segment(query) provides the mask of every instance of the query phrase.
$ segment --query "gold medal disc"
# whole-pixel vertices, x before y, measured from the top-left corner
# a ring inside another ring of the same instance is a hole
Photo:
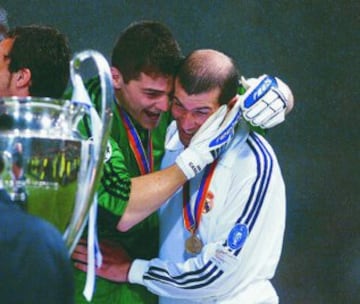
[[[192,254],[196,254],[200,252],[203,246],[203,244],[202,242],[197,236],[193,235],[187,239],[185,243],[185,247],[187,252]]]

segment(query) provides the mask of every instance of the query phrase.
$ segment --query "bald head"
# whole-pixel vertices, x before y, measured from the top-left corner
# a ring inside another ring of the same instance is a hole
[[[220,89],[219,104],[227,104],[236,94],[238,85],[239,75],[235,65],[232,59],[223,53],[209,49],[204,49],[202,50],[197,50],[188,55],[183,62],[180,67],[177,74],[177,79],[185,91],[190,95],[203,93],[218,88]]]
[[[207,75],[217,75],[220,77],[225,77],[234,66],[233,62],[228,56],[221,52],[209,49],[202,50],[197,50],[191,53],[187,59],[190,67],[199,77],[203,78]]]

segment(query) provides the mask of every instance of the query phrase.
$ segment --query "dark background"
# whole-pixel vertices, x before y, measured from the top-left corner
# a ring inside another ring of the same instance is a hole
[[[248,78],[266,73],[278,76],[292,87],[296,102],[295,110],[287,117],[286,123],[271,130],[268,137],[277,153],[287,186],[288,209],[287,226],[282,257],[274,282],[282,303],[360,303],[360,257],[359,156],[359,138],[358,134],[359,112],[359,32],[360,1],[299,1],[225,1],[117,0],[86,1],[72,0],[32,1],[4,0],[0,4],[8,10],[10,26],[38,23],[56,26],[67,35],[74,52],[90,49],[98,50],[108,58],[118,34],[132,21],[143,19],[155,19],[168,25],[177,38],[185,54],[196,48],[215,48],[232,56],[238,63],[242,74]]]

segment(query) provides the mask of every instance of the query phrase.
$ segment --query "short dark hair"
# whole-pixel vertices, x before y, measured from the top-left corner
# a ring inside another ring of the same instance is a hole
[[[220,93],[218,101],[220,105],[228,103],[237,93],[240,75],[234,62],[233,59],[222,53],[214,50],[197,50],[189,54],[182,62],[179,67],[176,77],[184,90],[190,95],[203,93],[218,88],[220,89]]]
[[[140,21],[131,24],[122,32],[116,43],[112,53],[111,61],[113,66],[119,69],[126,83],[132,79],[137,79],[142,71],[147,74],[174,75],[179,63],[182,58],[182,54],[179,45],[168,28],[162,23],[154,21]]]
[[[38,25],[31,25],[27,26],[16,27],[10,30],[7,37],[15,39],[9,55],[10,60],[9,69],[10,72],[16,72],[23,68],[28,68],[31,72],[31,84],[29,90],[30,96],[60,98],[64,92],[68,83],[69,77],[70,51],[69,45],[66,36],[56,29],[51,27]]]

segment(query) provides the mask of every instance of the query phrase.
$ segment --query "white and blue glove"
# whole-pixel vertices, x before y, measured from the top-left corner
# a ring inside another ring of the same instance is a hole
[[[263,75],[258,78],[251,78],[249,79],[241,78],[241,83],[246,90],[245,94],[240,97],[243,99],[242,107],[244,119],[254,126],[259,126],[266,129],[271,128],[281,123],[285,120],[285,116],[286,112],[290,111],[293,105],[293,96],[291,91],[287,85],[278,78],[265,75]]]
[[[213,162],[225,149],[234,136],[235,131],[235,127],[241,118],[241,110],[240,108],[242,100],[238,99],[238,100],[229,112],[228,111],[227,105],[220,106],[218,110],[212,114],[198,130],[191,140],[189,146],[176,158],[176,163],[184,173],[188,180],[192,178],[201,171],[209,164]]]

